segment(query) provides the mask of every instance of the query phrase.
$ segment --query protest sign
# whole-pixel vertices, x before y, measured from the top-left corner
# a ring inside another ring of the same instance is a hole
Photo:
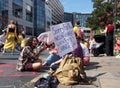
[[[77,48],[77,41],[75,35],[73,31],[73,28],[71,22],[65,22],[67,23],[63,23],[56,25],[50,26],[50,29],[54,39],[55,45],[57,46],[59,55],[62,56],[72,51],[76,48]]]
[[[53,39],[51,32],[52,31],[46,31],[48,32],[44,32],[40,34],[37,38],[38,38],[39,42],[43,42],[49,45],[53,43],[54,42]]]

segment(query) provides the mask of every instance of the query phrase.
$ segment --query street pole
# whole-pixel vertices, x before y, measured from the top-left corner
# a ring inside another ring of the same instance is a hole
[[[114,5],[115,3],[114,14],[114,20],[115,32],[116,30],[116,26],[117,14],[117,0],[115,0]]]
[[[115,0],[114,3],[114,33],[113,38],[114,36],[113,45],[113,49],[115,50],[114,47],[116,41],[114,40],[116,39],[115,36],[117,30],[116,27],[117,15],[117,0]],[[115,54],[115,53],[114,51],[114,56]]]

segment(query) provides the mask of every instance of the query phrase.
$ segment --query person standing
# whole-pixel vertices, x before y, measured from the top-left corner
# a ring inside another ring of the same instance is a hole
[[[15,49],[16,43],[15,38],[17,38],[18,39],[16,31],[16,28],[14,20],[11,20],[10,23],[7,28],[6,35],[6,39],[3,49],[3,54],[4,54],[6,50],[10,49],[12,53],[12,55]]]
[[[78,27],[80,23],[79,21],[75,21],[75,24],[73,29],[74,33],[76,33],[77,35],[79,28],[80,27]]]
[[[17,44],[16,49],[20,51],[21,51],[23,47],[24,47],[27,40],[25,37],[25,31],[23,27],[21,27],[20,31],[19,31]]]
[[[79,21],[75,21],[75,25],[73,29],[74,33],[78,34],[76,35],[79,36],[83,41],[84,39],[84,29],[83,28],[79,28],[80,22]]]
[[[113,48],[114,44],[113,43],[114,37],[113,39],[114,31],[114,26],[112,21],[110,19],[107,23],[106,27],[105,25],[105,30],[102,32],[101,30],[101,34],[102,33],[105,33],[106,39],[105,38],[105,43],[106,55],[109,56],[114,56],[113,51],[114,51]]]

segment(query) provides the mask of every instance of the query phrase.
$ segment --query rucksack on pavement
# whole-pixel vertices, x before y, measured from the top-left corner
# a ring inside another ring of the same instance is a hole
[[[67,85],[78,84],[80,82],[81,74],[85,76],[86,74],[84,70],[81,58],[77,57],[75,57],[72,55],[68,55],[70,54],[66,55],[64,59],[61,61],[60,65],[54,74],[57,78],[61,84]]]

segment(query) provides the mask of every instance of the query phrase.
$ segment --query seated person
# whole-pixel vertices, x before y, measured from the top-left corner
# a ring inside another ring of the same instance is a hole
[[[88,47],[87,47],[81,42],[80,41],[81,48],[82,46],[83,54],[83,60],[84,66],[87,66],[89,64],[90,60],[89,52]]]
[[[49,66],[53,63],[57,61],[61,58],[58,54],[58,50],[59,49],[55,48],[51,50],[50,49],[49,54],[50,54],[47,58],[45,62],[44,61],[43,66]],[[53,65],[51,68],[54,70],[60,65]]]
[[[42,61],[39,57],[39,55],[42,50],[42,49],[38,51],[34,52],[34,50],[38,45],[39,42],[38,41],[37,37],[33,36],[34,37],[30,37],[27,42],[26,45],[22,50],[19,57],[17,62],[17,66],[16,69],[20,71],[35,71],[39,70],[42,66]]]
[[[80,57],[83,63],[83,53],[82,48],[79,43],[78,41],[77,43],[78,47],[71,52],[70,53],[74,55],[72,56],[79,57]],[[61,58],[60,58],[56,61],[52,63],[51,63],[50,67],[52,68],[53,66],[57,65],[57,67],[58,67],[60,63],[63,59],[65,57]],[[64,54],[64,56],[65,56],[65,55]],[[54,70],[54,69],[53,68],[53,70]]]

